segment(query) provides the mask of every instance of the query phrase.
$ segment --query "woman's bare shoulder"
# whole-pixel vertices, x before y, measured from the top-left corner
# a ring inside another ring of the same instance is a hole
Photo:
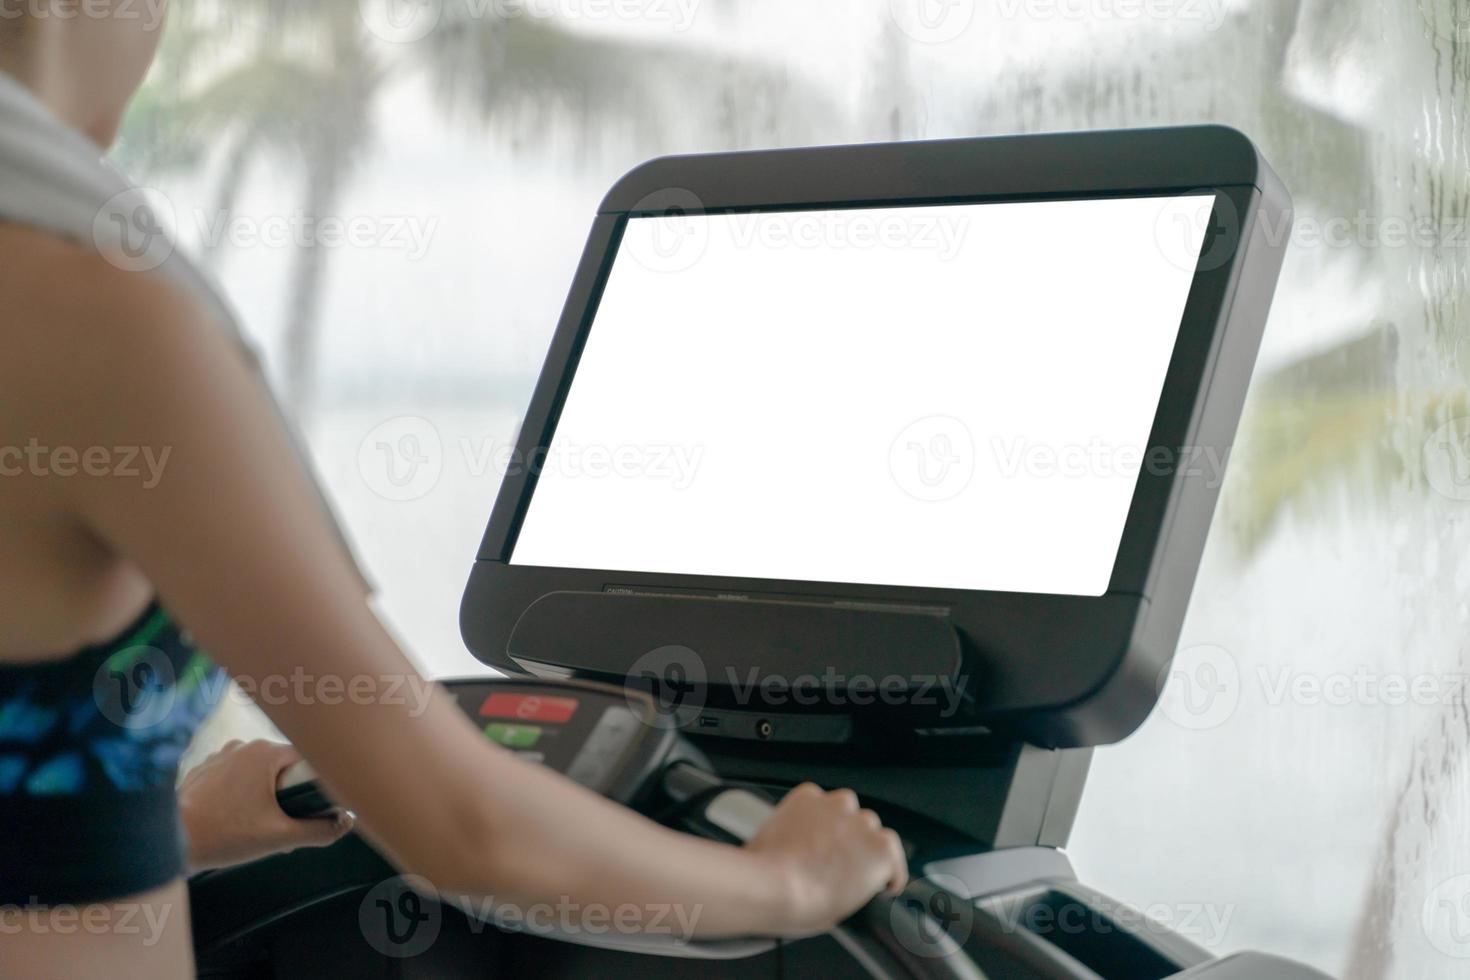
[[[205,321],[209,315],[197,301],[157,274],[124,270],[94,251],[30,228],[0,224],[0,294],[6,297],[4,312],[0,314],[0,389],[22,397],[46,399],[76,387],[57,383],[66,378],[84,384],[90,376],[115,374],[147,362],[160,343],[180,328]]]
[[[128,270],[92,250],[42,231],[0,223],[0,281],[7,299],[7,315],[0,323],[0,328],[27,327],[36,316],[46,315],[45,323],[61,327],[76,323],[92,326],[121,316],[155,320],[161,315],[190,314],[205,315],[202,307],[158,273]]]

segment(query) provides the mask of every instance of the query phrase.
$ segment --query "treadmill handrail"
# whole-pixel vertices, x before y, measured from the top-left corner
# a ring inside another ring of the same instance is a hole
[[[941,888],[923,879],[913,879],[898,896],[878,895],[831,934],[876,980],[899,976],[930,980],[985,980],[984,975],[958,942],[928,912]],[[698,804],[698,813],[691,815],[743,843],[752,839],[774,812],[775,805],[761,793],[724,784],[718,777],[685,762],[676,762],[665,771],[664,790],[675,802]],[[900,935],[894,923],[906,920],[913,909],[930,920],[922,946]],[[964,902],[962,897],[950,895],[951,901]]]

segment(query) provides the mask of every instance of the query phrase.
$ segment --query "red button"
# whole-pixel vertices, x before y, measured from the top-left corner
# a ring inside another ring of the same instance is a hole
[[[507,718],[525,721],[540,721],[554,723],[564,723],[572,717],[580,702],[575,698],[505,693],[492,693],[482,705],[479,711],[481,717]]]

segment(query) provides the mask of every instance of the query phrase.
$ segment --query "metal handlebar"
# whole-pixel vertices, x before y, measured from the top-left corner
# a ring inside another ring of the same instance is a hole
[[[958,942],[947,933],[935,910],[966,901],[926,881],[913,879],[898,896],[879,895],[832,931],[833,938],[876,980],[889,980],[899,977],[927,980],[985,980],[984,975]],[[688,817],[714,827],[741,843],[751,840],[776,808],[772,800],[759,791],[729,785],[713,774],[683,761],[672,765],[664,772],[663,789],[671,801],[694,808]]]

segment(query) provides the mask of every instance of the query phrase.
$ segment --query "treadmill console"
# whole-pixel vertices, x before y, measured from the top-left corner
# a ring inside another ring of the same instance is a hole
[[[622,803],[632,803],[651,772],[673,760],[677,742],[675,733],[662,721],[652,698],[635,691],[587,682],[486,679],[441,682],[486,738],[525,760],[550,767],[594,791]],[[335,805],[322,789],[308,762],[287,769],[278,785],[277,799],[284,811],[297,819],[323,813]]]

